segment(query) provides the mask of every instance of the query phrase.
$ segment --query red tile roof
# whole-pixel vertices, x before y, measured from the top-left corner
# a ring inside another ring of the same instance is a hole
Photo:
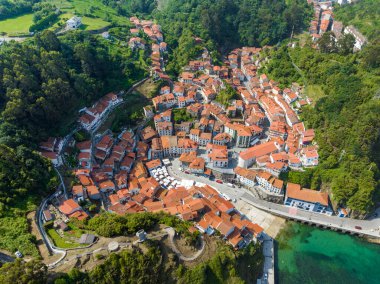
[[[286,191],[286,195],[291,198],[313,203],[318,203],[325,206],[328,206],[329,202],[329,198],[328,193],[309,189],[301,189],[301,186],[296,184],[288,183]]]

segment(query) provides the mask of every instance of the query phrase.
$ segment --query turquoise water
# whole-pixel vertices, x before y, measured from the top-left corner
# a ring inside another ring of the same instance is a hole
[[[364,283],[380,283],[380,245],[368,243],[358,238],[312,227],[296,223],[287,223],[287,227],[281,231],[277,239],[278,243],[277,258],[277,279],[279,284],[293,284],[300,283],[305,284],[314,283],[333,284],[341,283],[348,284],[353,283],[357,284]]]

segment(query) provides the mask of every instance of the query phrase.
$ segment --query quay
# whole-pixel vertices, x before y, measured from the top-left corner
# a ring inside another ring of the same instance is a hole
[[[292,221],[301,222],[301,223],[326,229],[330,229],[342,233],[347,233],[361,237],[366,237],[380,239],[379,228],[379,219],[367,220],[359,220],[348,218],[342,218],[335,216],[328,216],[321,214],[301,210],[294,207],[289,207],[259,199],[245,192],[241,197],[242,200],[257,208],[272,214]]]

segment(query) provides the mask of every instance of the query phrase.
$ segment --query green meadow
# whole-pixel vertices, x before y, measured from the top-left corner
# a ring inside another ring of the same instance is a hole
[[[33,14],[31,13],[12,18],[0,21],[0,33],[5,33],[8,35],[12,35],[25,34],[29,33],[29,27],[32,25],[33,21]]]
[[[58,21],[48,28],[54,30],[62,26],[64,26],[66,21],[75,15],[82,17],[82,21],[83,25],[80,29],[87,30],[96,30],[104,28],[110,25],[113,23],[117,25],[128,25],[129,21],[127,17],[119,16],[114,9],[105,5],[99,0],[94,0],[90,2],[87,0],[73,0],[69,1],[65,0],[46,0],[46,2],[52,3],[61,10],[61,14]],[[30,13],[0,21],[0,32],[9,36],[25,35],[29,33],[29,28],[33,23],[33,13]]]

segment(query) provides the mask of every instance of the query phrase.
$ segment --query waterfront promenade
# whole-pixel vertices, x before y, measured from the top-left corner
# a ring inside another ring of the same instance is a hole
[[[292,207],[288,207],[281,204],[278,204],[259,199],[246,192],[240,197],[240,198],[251,205],[270,213],[290,220],[299,221],[306,224],[315,225],[318,227],[327,228],[340,232],[347,233],[374,238],[380,238],[379,227],[380,219],[364,220],[360,220],[348,218],[340,218],[336,216],[328,216],[321,214],[309,212]],[[362,229],[354,228],[357,226],[361,227]]]
[[[201,176],[197,176],[180,171],[180,167],[178,159],[172,159],[172,165],[168,170],[171,175],[178,179],[186,179],[210,185],[214,187],[222,193],[226,194],[232,199],[240,199],[252,206],[269,213],[290,220],[299,221],[303,223],[313,225],[324,228],[328,228],[336,231],[374,238],[380,238],[380,217],[372,218],[368,220],[360,220],[348,218],[340,218],[336,216],[328,216],[321,214],[309,212],[292,207],[288,207],[284,205],[266,201],[259,198],[254,192],[244,188],[232,188],[225,184],[220,184]],[[355,229],[356,225],[363,229]]]

